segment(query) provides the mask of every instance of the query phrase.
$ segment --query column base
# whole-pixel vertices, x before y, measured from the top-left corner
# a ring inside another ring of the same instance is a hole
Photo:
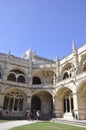
[[[73,120],[73,117],[71,112],[68,112],[63,114],[63,118],[67,120]]]

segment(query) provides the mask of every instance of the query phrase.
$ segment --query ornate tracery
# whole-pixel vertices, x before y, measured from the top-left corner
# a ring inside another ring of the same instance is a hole
[[[4,110],[15,111],[22,111],[23,109],[23,97],[20,93],[16,92],[10,92],[12,93],[7,93],[4,98],[4,102],[3,107]]]
[[[7,80],[17,82],[25,83],[25,75],[21,70],[15,69],[16,70],[11,70],[9,73],[8,78],[7,76]]]

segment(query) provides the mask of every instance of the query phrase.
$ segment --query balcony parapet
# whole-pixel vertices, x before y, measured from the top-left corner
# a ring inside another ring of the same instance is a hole
[[[59,86],[67,84],[72,82],[76,83],[76,82],[81,80],[86,79],[86,72],[81,72],[83,73],[79,73],[78,75],[68,78],[64,80],[62,80],[56,83],[56,87],[60,87]]]
[[[44,84],[46,85],[42,84],[38,85],[40,84],[36,85],[32,85],[32,89],[53,89],[53,84]]]
[[[48,68],[55,68],[56,66],[56,64],[35,64],[34,66],[33,64],[33,69],[34,69],[41,68],[39,69]]]
[[[10,86],[23,87],[28,87],[29,85],[25,83],[16,82],[10,81],[0,80],[0,83],[5,84]]]

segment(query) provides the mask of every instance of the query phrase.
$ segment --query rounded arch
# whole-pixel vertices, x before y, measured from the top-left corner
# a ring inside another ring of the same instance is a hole
[[[17,79],[17,82],[25,83],[25,76],[21,74],[20,74]]]
[[[5,93],[3,105],[3,110],[5,110],[10,112],[17,111],[15,112],[22,111],[23,111],[24,101],[25,96],[24,92],[23,92],[18,89],[9,89],[5,91]]]
[[[79,120],[80,119],[86,119],[86,113],[85,115],[86,111],[86,79],[82,81],[81,82],[77,89],[78,105]]]
[[[14,67],[10,69],[9,72],[13,71],[13,69],[16,73],[17,72],[27,75],[26,74],[25,70],[19,67]]]
[[[86,53],[84,54],[82,54],[80,58],[80,65],[81,67],[83,63],[86,59]]]
[[[72,76],[72,70],[74,66],[73,64],[69,62],[69,63],[66,64],[62,67],[61,72],[63,80]]]
[[[68,70],[67,72],[66,70],[63,74],[63,80],[67,78],[69,78]]]
[[[54,80],[54,76],[56,75],[53,71],[49,70],[44,70],[46,69],[42,70],[44,69],[37,71],[32,74],[33,77],[40,77],[41,83],[42,85],[42,83],[49,84],[53,84]]]
[[[25,75],[21,70],[17,69],[12,69],[14,70],[10,70],[8,76],[7,75],[7,80],[12,81],[18,82],[25,83]]]
[[[45,90],[37,90],[33,92],[32,95],[32,96],[36,94],[38,94],[42,92],[50,94],[52,97],[53,95],[53,93],[52,92],[48,90],[49,91]]]
[[[53,111],[53,103],[52,96],[49,92],[41,90],[39,91],[37,91],[32,94],[31,107],[32,111],[34,107],[35,110],[40,109],[41,113],[41,119],[50,119]]]
[[[9,71],[10,72],[14,72],[16,74],[23,74],[25,73],[21,70],[16,68]]]
[[[72,90],[67,87],[63,87],[63,86],[57,90],[55,97],[55,110],[57,111],[56,116],[57,114],[57,117],[61,118],[62,117],[67,113],[71,113],[72,109],[73,111],[74,106],[73,103],[74,105],[73,101],[73,97]]]
[[[64,93],[73,93],[72,88],[68,88],[67,86],[63,86],[61,87],[57,90],[57,91],[55,96],[58,97],[56,96],[60,97],[58,96],[62,97],[66,94]]]
[[[69,62],[70,63],[66,63],[61,69],[61,73],[62,73],[66,70],[68,70],[72,68],[74,66],[73,63]]]
[[[26,97],[26,93],[20,89],[16,88],[9,88],[9,87],[5,89],[4,92],[5,96],[7,93],[10,93],[14,91],[19,93],[25,97]]]
[[[32,96],[31,105],[31,111],[35,110],[38,111],[36,110],[41,110],[41,102],[39,97],[35,95]]]
[[[81,55],[80,56],[80,67],[81,71],[86,71],[86,53],[85,53]]]
[[[80,81],[78,86],[77,87],[76,91],[78,92],[82,90],[81,89],[85,88],[83,87],[86,86],[86,79]]]
[[[15,73],[11,72],[10,72],[7,78],[7,80],[12,81],[16,81],[16,77]]]
[[[32,75],[34,75],[41,72],[51,72],[56,74],[56,71],[51,69],[35,69],[37,70],[33,71]]]
[[[39,77],[35,76],[34,76],[32,80],[32,84],[41,84],[41,81]]]

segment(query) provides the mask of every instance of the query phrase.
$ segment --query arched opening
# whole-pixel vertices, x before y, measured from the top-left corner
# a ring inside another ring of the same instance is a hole
[[[41,84],[41,81],[39,77],[33,77],[32,84]]]
[[[12,73],[10,73],[7,78],[7,80],[12,81],[16,81],[16,78],[14,74]]]
[[[15,69],[10,71],[8,76],[7,79],[7,80],[17,82],[25,83],[25,75],[21,70]]]
[[[22,71],[18,69],[13,69],[15,70],[11,70],[11,72],[15,72],[17,74],[24,74],[24,72],[22,72]]]
[[[31,111],[36,110],[41,110],[41,102],[39,97],[37,96],[33,96],[31,102]]]
[[[86,71],[86,60],[83,65],[83,71]]]
[[[25,79],[23,75],[20,75],[17,80],[17,82],[25,83]]]
[[[59,88],[59,89],[56,95],[55,102],[55,106],[56,114],[55,112],[56,116],[56,117],[61,118],[65,117],[63,118],[69,118],[70,115],[70,118],[74,118],[72,116],[72,111],[74,107],[73,98],[73,94],[71,90],[72,89],[68,89],[70,88],[63,86],[65,87]]]
[[[74,108],[73,103],[73,98],[69,95],[68,95],[64,98],[63,102],[64,106],[64,113],[69,112],[71,112],[73,109]]]
[[[67,72],[65,72],[63,76],[63,80],[69,78],[69,76]]]
[[[68,63],[66,64],[62,67],[62,68],[61,72],[63,77],[62,76],[63,80],[68,78],[72,77],[73,71],[72,73],[73,65],[72,63]]]
[[[22,111],[23,109],[23,97],[20,93],[16,92],[9,92],[11,93],[7,93],[4,98],[3,109],[3,110],[7,110],[11,112],[12,111]]]
[[[86,81],[83,81],[78,88],[77,92],[78,100],[78,107],[79,111],[78,109],[79,113],[79,119],[85,120],[84,119],[86,120]]]
[[[53,101],[52,96],[49,92],[43,91],[39,91],[32,96],[31,104],[31,108],[32,112],[34,110],[40,110],[41,112],[41,119],[50,119],[52,117],[53,111]]]

